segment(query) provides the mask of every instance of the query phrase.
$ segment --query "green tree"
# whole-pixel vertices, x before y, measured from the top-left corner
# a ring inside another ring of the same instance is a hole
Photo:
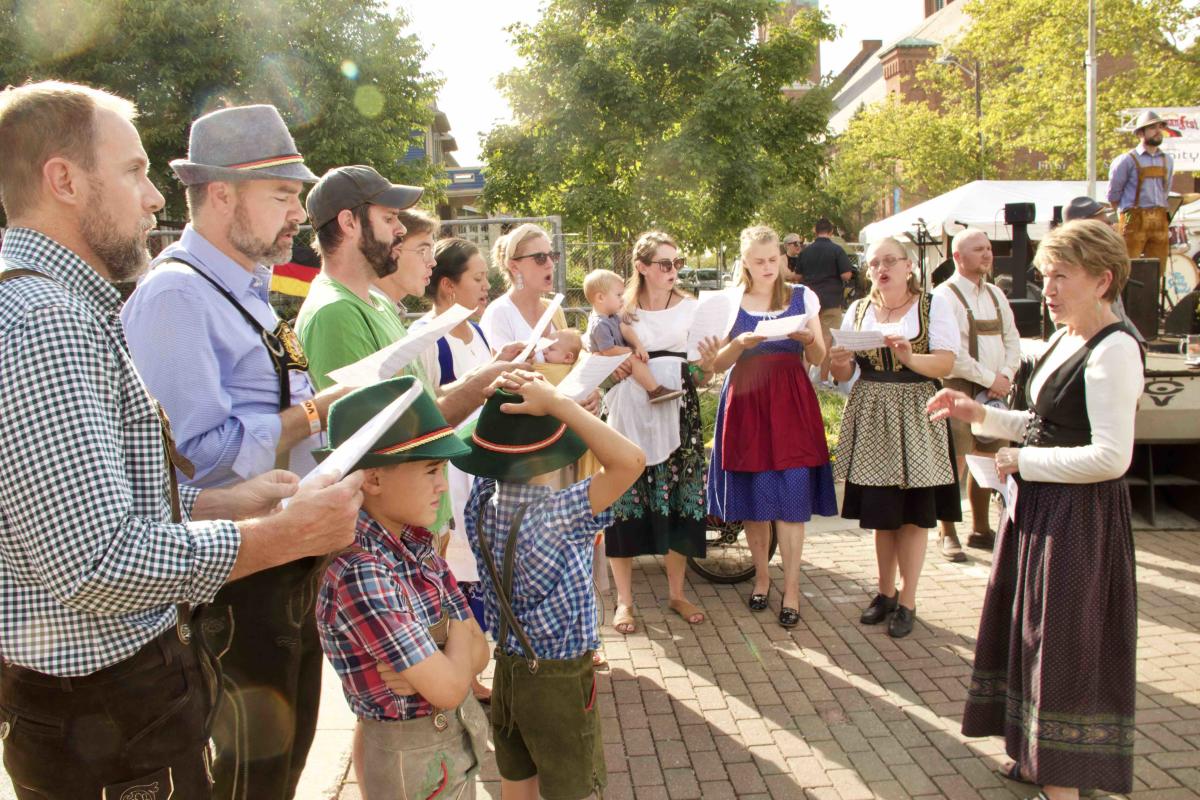
[[[168,162],[186,154],[189,122],[201,114],[222,106],[259,102],[272,103],[280,109],[310,167],[318,174],[331,167],[351,163],[369,163],[391,178],[439,190],[439,174],[428,161],[402,161],[415,132],[430,123],[438,82],[422,70],[423,48],[414,36],[406,33],[407,19],[380,0],[42,0],[38,3],[0,0],[0,85],[52,78],[98,85],[137,101],[140,111],[139,128],[151,161],[154,180],[167,197],[166,218],[183,219],[182,187],[169,171]]]
[[[567,226],[624,242],[651,226],[663,227],[694,246],[707,246],[731,237],[763,209],[781,188],[799,183],[812,187],[819,176],[820,142],[828,116],[828,97],[819,89],[792,103],[780,91],[808,73],[819,41],[833,33],[817,12],[804,10],[788,21],[778,16],[778,2],[765,0],[551,0],[537,25],[512,28],[518,52],[527,64],[503,77],[500,84],[513,109],[515,123],[491,130],[483,147],[488,173],[485,202],[490,209],[529,214],[563,214]],[[771,35],[759,42],[754,32],[767,24]]]

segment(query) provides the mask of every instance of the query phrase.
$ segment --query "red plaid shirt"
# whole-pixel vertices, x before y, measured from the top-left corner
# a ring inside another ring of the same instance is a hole
[[[324,652],[340,678],[350,707],[359,718],[378,720],[405,720],[433,714],[433,707],[421,695],[399,696],[389,691],[376,670],[376,662],[385,662],[398,672],[410,668],[439,650],[428,630],[445,615],[461,621],[472,618],[468,604],[446,564],[433,548],[433,536],[425,529],[406,526],[395,536],[363,511],[359,513],[354,545],[335,557],[323,577],[316,604],[317,625]]]

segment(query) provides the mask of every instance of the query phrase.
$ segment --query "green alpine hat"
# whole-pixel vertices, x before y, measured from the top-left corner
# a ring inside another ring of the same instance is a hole
[[[352,470],[427,459],[440,460],[462,455],[468,451],[455,435],[454,428],[447,423],[429,394],[423,391],[414,402],[357,463]],[[417,380],[411,376],[402,376],[357,389],[334,401],[329,409],[327,446],[311,451],[320,462],[391,403],[411,388]]]
[[[463,428],[457,436],[469,451],[450,460],[459,469],[472,475],[504,481],[520,482],[561,468],[578,460],[587,449],[581,438],[555,417],[504,413],[500,407],[507,403],[519,404],[523,399],[518,395],[498,389],[485,404],[478,418]]]

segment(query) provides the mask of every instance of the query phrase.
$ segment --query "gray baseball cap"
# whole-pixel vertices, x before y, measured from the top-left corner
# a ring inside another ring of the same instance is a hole
[[[362,165],[337,167],[326,172],[308,194],[306,201],[306,209],[314,229],[320,228],[333,219],[343,210],[350,209],[366,204],[371,204],[400,209],[410,208],[418,202],[424,192],[422,188],[391,183],[370,166]]]
[[[1112,209],[1108,204],[1100,202],[1088,196],[1081,196],[1072,199],[1063,209],[1063,222],[1095,218],[1110,219]]]

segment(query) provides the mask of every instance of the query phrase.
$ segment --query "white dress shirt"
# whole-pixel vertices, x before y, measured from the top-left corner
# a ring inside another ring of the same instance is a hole
[[[956,270],[952,277],[934,290],[934,295],[945,298],[949,302],[960,330],[960,345],[950,377],[969,381],[987,388],[993,384],[998,374],[1002,374],[1011,381],[1020,364],[1020,338],[1008,300],[998,288],[982,280],[979,286]],[[966,299],[977,322],[996,320],[996,306],[990,298],[984,296],[985,291],[993,294],[1000,308],[1002,336],[978,335],[978,359],[971,358],[969,351],[969,324],[966,310],[949,285],[958,289]]]

